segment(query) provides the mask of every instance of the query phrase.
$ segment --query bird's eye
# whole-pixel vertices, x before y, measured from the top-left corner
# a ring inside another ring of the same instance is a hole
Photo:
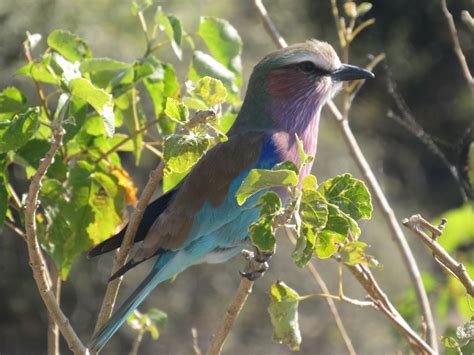
[[[299,63],[298,66],[301,70],[307,73],[313,72],[317,69],[313,62],[308,61],[304,61],[306,62]]]

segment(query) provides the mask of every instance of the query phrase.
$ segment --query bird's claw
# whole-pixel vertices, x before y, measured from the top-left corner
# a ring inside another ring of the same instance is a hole
[[[245,249],[244,248],[241,252],[241,254],[245,259],[245,260],[249,261],[253,259],[254,259],[255,255],[256,254],[252,251]]]
[[[273,253],[258,252],[254,257],[254,260],[259,263],[262,264],[266,263],[270,260],[273,255]]]
[[[268,270],[269,266],[267,262],[261,262],[261,268],[257,270],[249,272],[245,272],[239,271],[240,275],[250,281],[254,281],[260,277]]]

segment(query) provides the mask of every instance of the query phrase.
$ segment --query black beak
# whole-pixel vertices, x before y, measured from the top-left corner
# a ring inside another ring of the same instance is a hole
[[[355,66],[347,64],[342,64],[341,67],[330,73],[330,77],[335,81],[348,81],[364,79],[370,79],[376,77],[373,73],[365,69]]]

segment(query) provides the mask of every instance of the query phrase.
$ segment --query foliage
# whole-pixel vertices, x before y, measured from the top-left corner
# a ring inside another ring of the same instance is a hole
[[[47,38],[47,48],[18,70],[17,74],[35,81],[44,90],[51,93],[37,107],[16,87],[7,87],[0,94],[0,228],[6,219],[13,223],[22,223],[22,213],[10,198],[12,194],[8,173],[10,165],[15,165],[23,169],[27,176],[32,176],[51,145],[52,127],[61,124],[65,131],[63,146],[44,179],[40,195],[41,206],[37,218],[40,244],[53,258],[63,279],[67,278],[75,259],[92,246],[113,234],[122,223],[126,204],[135,204],[137,188],[122,164],[123,152],[134,155],[136,165],[140,164],[143,149],[148,149],[165,160],[164,190],[169,190],[179,182],[206,151],[223,139],[235,116],[233,107],[240,103],[239,90],[241,79],[240,59],[242,43],[237,32],[226,20],[203,16],[195,35],[186,32],[180,19],[157,6],[150,32],[146,23],[141,21],[148,40],[146,53],[132,62],[124,62],[111,58],[95,58],[86,41],[75,34],[62,30],[55,30]],[[162,61],[153,53],[166,43],[170,45],[177,58],[189,62],[189,71],[186,78],[178,78],[173,65]],[[144,13],[151,10],[151,3],[134,4],[131,12],[145,21]],[[26,40],[25,47],[30,55],[41,39],[40,34],[32,34]],[[194,122],[191,117],[198,110],[212,110],[215,114],[203,121]],[[190,57],[184,58],[182,47],[187,44],[193,49]],[[199,36],[205,48],[197,48],[191,36]],[[214,64],[228,74],[226,81],[214,68]],[[146,99],[154,109],[152,113],[145,111]]]
[[[134,330],[138,332],[149,333],[155,341],[160,337],[160,332],[164,329],[168,320],[167,314],[160,310],[155,308],[153,308],[144,313],[142,313],[136,310],[131,314],[127,320],[127,324]]]
[[[304,151],[298,138],[301,165],[297,166],[291,161],[276,165],[272,170],[258,169],[251,170],[240,186],[236,194],[237,203],[242,204],[251,196],[260,191],[265,191],[255,206],[261,210],[259,220],[250,226],[249,235],[253,245],[262,252],[273,252],[277,241],[275,235],[277,228],[283,225],[292,229],[297,238],[296,246],[291,255],[295,264],[300,267],[305,266],[315,254],[322,259],[329,258],[337,253],[343,262],[349,265],[362,264],[374,267],[380,267],[376,259],[365,253],[366,244],[357,240],[361,232],[356,221],[360,219],[370,219],[372,214],[372,204],[370,194],[363,182],[354,178],[349,174],[340,175],[319,184],[314,175],[300,176],[301,167],[312,160]],[[299,299],[297,292],[291,289],[281,281],[271,287],[271,301],[268,309],[270,313],[275,339],[288,345],[291,350],[298,350],[302,339],[299,330],[297,310]],[[280,196],[272,190],[276,189],[286,191],[286,205],[282,203]],[[294,223],[287,223],[290,217]]]

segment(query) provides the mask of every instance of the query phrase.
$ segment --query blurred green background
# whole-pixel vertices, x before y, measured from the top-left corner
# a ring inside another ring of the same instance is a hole
[[[447,26],[438,1],[376,1],[370,14],[377,22],[359,37],[353,46],[350,63],[363,66],[369,61],[369,56],[385,52],[387,61],[376,69],[376,79],[365,84],[355,102],[349,122],[400,220],[418,212],[431,219],[462,204],[459,187],[443,164],[419,139],[388,117],[388,112],[397,108],[388,92],[386,80],[387,70],[419,123],[438,143],[454,166],[466,164],[462,147],[474,118],[474,103],[451,47]],[[0,89],[10,85],[17,86],[34,98],[33,86],[24,78],[16,77],[14,73],[24,62],[22,47],[26,31],[42,34],[44,39],[53,29],[62,28],[78,34],[88,42],[94,55],[129,61],[141,56],[146,48],[137,18],[130,15],[130,1],[1,0],[0,5]],[[191,328],[196,327],[201,348],[206,350],[210,337],[240,282],[238,272],[244,265],[243,259],[237,257],[223,266],[201,265],[184,272],[174,282],[162,284],[140,308],[158,307],[168,313],[169,322],[157,343],[146,337],[140,351],[144,354],[192,354]],[[0,354],[46,353],[46,313],[32,278],[24,242],[4,228],[0,240]],[[258,283],[226,345],[226,354],[287,354],[287,348],[271,341],[271,326],[266,309],[269,285],[277,279],[284,280],[302,294],[317,292],[317,287],[305,271],[295,267],[289,256],[290,243],[281,236],[269,272]],[[254,64],[274,47],[262,27],[250,1],[175,0],[161,2],[165,10],[180,17],[188,33],[196,32],[201,14],[228,19],[237,29],[243,40],[243,77],[248,78]],[[69,279],[63,286],[62,306],[83,340],[89,339],[101,303],[112,258],[108,256],[97,260],[82,259],[74,265]],[[286,40],[293,43],[312,38],[328,41],[337,48],[337,37],[329,1],[300,0],[296,1],[267,0],[267,8]],[[342,317],[357,351],[361,354],[393,354],[403,348],[395,332],[381,315],[371,310],[338,304]],[[362,238],[372,246],[371,251],[384,266],[384,271],[375,271],[376,276],[393,301],[403,302],[410,286],[404,266],[377,209],[372,220],[362,225]],[[303,340],[301,354],[342,354],[345,349],[325,301],[317,299],[301,303],[300,318]],[[361,177],[350,157],[334,122],[326,110],[321,123],[318,153],[313,171],[320,181],[345,172]],[[474,64],[474,35],[460,22],[460,11],[467,8],[473,14],[473,1],[465,0],[449,3],[457,24],[462,45],[470,65]],[[431,256],[413,236],[406,233],[421,269],[439,276],[435,282],[447,282]],[[125,166],[139,188],[145,183],[150,169],[156,165],[156,158],[146,152],[140,169],[135,167],[131,157]],[[125,325],[102,354],[129,353],[133,336],[132,331]],[[185,53],[183,62],[178,64],[168,47],[156,54],[158,58],[175,63],[181,81],[185,81],[189,60],[189,49]],[[332,290],[336,294],[337,275],[334,263],[315,261]],[[145,266],[128,274],[121,292],[121,299],[128,294],[148,270]],[[440,334],[448,326],[460,325],[462,319],[452,306],[446,316],[437,320]],[[348,274],[345,278],[345,293],[355,298],[365,295]],[[12,171],[19,187],[29,183],[22,173]],[[466,250],[471,260],[474,256],[472,246]],[[435,301],[435,292],[429,295]]]

